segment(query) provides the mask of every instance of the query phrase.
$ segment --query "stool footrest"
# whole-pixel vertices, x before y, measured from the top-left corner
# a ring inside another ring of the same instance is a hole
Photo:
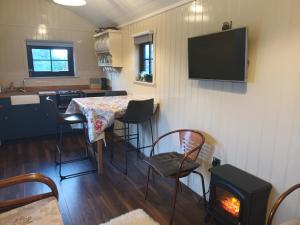
[[[65,179],[72,178],[79,176],[85,175],[97,172],[97,169],[93,169],[95,170],[87,170],[89,171],[80,172],[68,175],[62,175],[60,176],[61,180]]]

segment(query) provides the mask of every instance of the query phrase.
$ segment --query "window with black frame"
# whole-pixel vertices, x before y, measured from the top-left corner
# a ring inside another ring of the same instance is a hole
[[[154,52],[153,47],[154,49],[153,42],[152,33],[148,33],[146,34],[134,37],[134,43],[138,49],[137,53],[138,52],[139,56],[138,57],[139,61],[138,66],[139,64],[138,73],[136,77],[136,81],[142,82],[153,83],[153,78],[154,58]]]
[[[26,46],[27,44],[27,57],[28,61],[29,77],[52,77],[71,76],[75,76],[74,69],[73,47],[73,43],[65,42],[60,42],[38,41],[27,41]]]

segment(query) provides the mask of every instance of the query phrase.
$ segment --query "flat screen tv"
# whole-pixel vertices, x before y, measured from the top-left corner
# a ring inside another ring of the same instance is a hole
[[[247,60],[247,27],[242,27],[244,28],[233,29],[216,33],[190,38],[188,40],[188,59],[189,79],[195,79],[216,80],[246,82]]]

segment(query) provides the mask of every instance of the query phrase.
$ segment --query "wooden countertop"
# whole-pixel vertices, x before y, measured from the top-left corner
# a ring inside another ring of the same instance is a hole
[[[88,85],[74,85],[70,86],[50,86],[32,87],[27,87],[25,88],[26,92],[25,93],[21,91],[12,91],[4,92],[0,93],[0,99],[6,98],[10,98],[11,96],[20,95],[31,95],[38,94],[38,92],[44,91],[48,91],[67,90],[79,90],[87,94],[94,93],[103,93],[107,90],[94,89],[90,89]],[[44,95],[48,95],[50,94],[46,94]],[[43,95],[45,94],[40,94]]]

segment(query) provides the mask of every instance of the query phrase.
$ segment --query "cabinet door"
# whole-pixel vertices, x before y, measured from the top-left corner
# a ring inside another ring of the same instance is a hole
[[[41,125],[42,123],[43,127],[41,130],[41,135],[52,135],[56,133],[56,124],[55,117],[51,115],[49,107],[50,107],[46,99],[47,96],[41,96],[40,99],[41,120]],[[56,102],[56,96],[49,96],[50,98]]]
[[[7,136],[7,131],[9,128],[9,118],[10,110],[9,112],[10,104],[10,100],[8,99],[0,99],[0,133],[0,140],[6,140],[8,135]]]
[[[15,139],[26,138],[30,137],[39,136],[39,132],[42,127],[41,121],[40,106],[39,104],[32,104],[28,105],[21,105],[11,106],[11,111],[9,117],[9,127],[10,125],[9,134],[9,139]]]

